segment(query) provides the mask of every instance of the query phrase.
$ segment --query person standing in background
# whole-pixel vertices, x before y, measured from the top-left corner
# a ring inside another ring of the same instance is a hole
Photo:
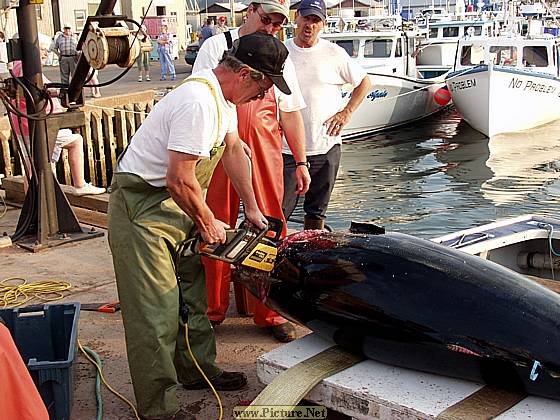
[[[214,27],[214,22],[212,18],[207,18],[206,21],[205,25],[202,27],[201,31],[201,35],[200,46],[202,46],[204,42],[215,34]]]
[[[176,80],[175,70],[174,66],[172,52],[173,54],[173,42],[171,34],[168,33],[168,29],[167,25],[161,25],[161,31],[157,38],[158,48],[158,54],[160,62],[161,70],[161,76],[160,81],[166,81],[166,75],[169,75],[172,81]]]
[[[323,229],[327,209],[338,171],[341,154],[341,132],[370,89],[371,83],[365,70],[352,60],[343,48],[318,36],[326,25],[326,6],[323,0],[302,0],[299,5],[295,20],[298,30],[297,36],[286,41],[285,45],[294,64],[297,77],[307,107],[301,111],[305,127],[306,149],[307,161],[310,169],[311,182],[303,204],[305,214],[304,229]],[[292,155],[288,142],[284,141],[283,149],[284,171],[284,190],[283,209],[286,219],[290,217],[298,201],[299,187],[294,178],[301,157]],[[344,105],[341,89],[344,84],[350,84],[353,88],[349,102]]]
[[[64,24],[63,32],[55,41],[52,51],[58,56],[60,69],[61,83],[68,84],[74,72],[77,61],[77,48],[78,40],[72,32],[70,24]]]
[[[138,32],[137,37],[140,43],[140,47],[141,49],[140,54],[137,59],[138,70],[139,70],[138,82],[142,82],[144,75],[145,81],[150,81],[149,69],[150,63],[150,54],[153,49],[153,45],[150,37],[147,33],[147,27],[143,24]]]
[[[230,29],[227,26],[227,18],[224,16],[220,16],[218,19],[218,25],[215,26],[214,30],[214,34],[217,35],[217,34],[226,32]]]

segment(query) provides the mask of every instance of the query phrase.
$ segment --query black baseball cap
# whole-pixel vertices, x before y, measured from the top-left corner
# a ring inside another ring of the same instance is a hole
[[[240,37],[238,41],[232,50],[233,55],[242,62],[250,67],[263,73],[285,94],[290,95],[291,91],[283,77],[283,72],[285,61],[288,55],[288,51],[282,42],[271,35],[259,32],[256,32],[251,34]]]

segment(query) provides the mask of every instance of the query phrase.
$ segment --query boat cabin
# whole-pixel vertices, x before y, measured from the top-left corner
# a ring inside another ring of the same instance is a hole
[[[423,9],[416,15],[416,18],[419,22],[423,20],[426,22],[435,22],[440,21],[451,20],[452,16],[445,8],[438,7],[429,8]]]
[[[492,21],[477,20],[475,21],[460,21],[440,22],[428,25],[425,29],[426,31],[426,39],[419,47],[415,54],[418,71],[425,77],[436,77],[449,71],[454,65],[458,40],[465,37],[488,37],[492,35],[494,30]]]
[[[456,42],[461,38],[465,36],[485,36],[487,37],[492,35],[492,22],[488,21],[454,21],[452,22],[442,22],[430,24],[427,33],[427,39],[433,41],[445,41]]]
[[[558,69],[559,43],[554,37],[546,35],[538,38],[510,37],[495,37],[484,39],[464,39],[459,42],[455,66],[454,70],[459,70],[481,65],[493,65],[541,72],[559,76]]]
[[[390,31],[381,31],[377,32],[371,31],[322,34],[321,37],[335,43],[341,47],[367,71],[380,74],[389,74],[405,76],[417,77],[415,61],[411,56],[419,44],[422,39],[422,35],[416,32],[412,33],[405,32],[398,30],[392,30]]]

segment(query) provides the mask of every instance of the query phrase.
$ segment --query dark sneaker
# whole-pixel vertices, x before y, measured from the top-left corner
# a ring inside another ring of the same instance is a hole
[[[158,417],[148,417],[140,416],[140,420],[196,420],[196,417],[182,410],[179,410],[178,412],[170,416]]]
[[[225,391],[231,391],[240,389],[244,387],[247,383],[247,378],[245,374],[241,372],[229,372],[223,371],[221,375],[211,380],[212,384],[216,390]],[[197,390],[210,388],[206,381],[202,381],[191,384],[183,384],[183,388],[190,390]]]
[[[286,322],[275,326],[268,327],[268,329],[276,339],[280,342],[285,343],[290,342],[296,339],[296,331],[294,326],[290,322]]]

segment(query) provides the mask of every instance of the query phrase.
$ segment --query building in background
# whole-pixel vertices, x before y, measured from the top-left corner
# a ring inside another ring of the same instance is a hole
[[[211,0],[199,0],[200,14],[200,21],[202,22],[209,18],[213,18],[216,24],[219,16],[225,16],[227,19],[227,27],[235,27],[240,26],[243,22],[243,17],[246,13],[250,1],[245,1],[246,4],[239,2],[227,2]]]
[[[147,10],[151,0],[120,0],[122,9],[122,13],[135,20],[140,23],[143,16],[146,15],[144,23],[148,28],[148,32],[151,37],[156,36],[162,24],[167,24],[169,33],[176,35],[176,43],[179,49],[186,49],[186,47],[191,40],[192,27],[187,22],[187,13],[191,13],[188,0],[154,0],[151,5],[149,10]]]
[[[43,0],[43,4],[35,4],[37,17],[38,29],[39,33],[52,37],[57,31],[61,31],[64,24],[70,24],[75,33],[80,33],[83,29],[86,20],[89,15],[95,15],[101,0]],[[18,31],[16,13],[15,9],[11,9],[0,14],[0,28],[5,34],[7,38],[11,38]],[[121,14],[120,0],[117,0],[114,12],[116,14]]]
[[[53,4],[58,3],[58,20],[56,14],[53,16],[54,20],[55,32],[66,23],[71,24],[73,32],[80,33],[84,28],[85,23],[88,16],[94,16],[100,4],[100,0],[51,0]],[[118,15],[122,14],[121,7],[121,0],[117,0],[114,10],[114,14]],[[56,9],[53,6],[53,11]]]
[[[55,31],[53,17],[53,2],[60,0],[44,0],[44,3],[35,5],[37,16],[38,31],[51,37],[54,35]],[[12,38],[15,33],[18,32],[17,24],[16,11],[15,9],[11,9],[7,10],[0,11],[0,30],[5,33],[6,39]]]

